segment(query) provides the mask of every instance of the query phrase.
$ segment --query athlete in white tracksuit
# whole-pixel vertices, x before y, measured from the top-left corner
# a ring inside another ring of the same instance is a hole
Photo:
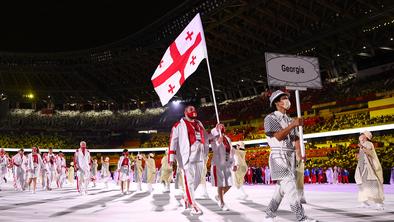
[[[124,155],[120,156],[118,163],[118,167],[117,169],[119,173],[119,178],[121,190],[122,195],[123,194],[129,194],[130,180],[131,165],[131,161],[129,157],[129,154],[127,149],[125,149],[123,150],[123,154]],[[125,192],[125,182],[127,187]]]
[[[211,164],[212,185],[218,188],[217,190],[218,194],[215,197],[218,202],[219,207],[224,211],[228,211],[229,210],[224,202],[224,196],[227,191],[231,188],[232,184],[232,171],[234,167],[234,150],[231,144],[231,139],[225,135],[225,126],[219,123],[218,127],[221,132],[220,135],[218,130],[214,129],[211,130],[211,134],[216,137],[211,140],[211,146],[213,153]]]
[[[52,154],[48,153],[47,158],[46,168],[47,172],[47,190],[52,190],[52,185],[54,181],[57,181],[57,166],[56,161],[57,157],[54,155],[50,155]]]
[[[197,113],[193,106],[187,106],[184,111],[185,117],[181,118],[173,127],[171,132],[169,152],[170,158],[170,166],[175,159],[175,153],[178,164],[182,172],[184,181],[184,192],[185,208],[187,209],[191,205],[191,215],[199,215],[203,213],[195,202],[194,193],[201,181],[201,175],[203,170],[204,160],[208,154],[209,148],[208,144],[209,136],[201,122],[197,120],[196,121]]]
[[[111,174],[109,168],[109,159],[110,161],[109,157],[105,157],[105,159],[104,161],[102,156],[101,158],[101,178],[104,182],[105,183],[105,187],[108,188],[108,182],[109,182],[111,178]]]
[[[64,154],[60,151],[58,155],[57,162],[56,160],[57,168],[58,177],[57,180],[57,184],[59,188],[62,188],[67,177],[66,173],[67,171],[66,159],[64,158]]]
[[[27,170],[28,176],[27,175],[28,179],[29,191],[30,189],[31,182],[33,182],[33,188],[32,193],[35,193],[36,191],[37,179],[39,176],[41,172],[41,168],[43,164],[42,161],[40,154],[38,154],[36,146],[32,148],[32,153],[29,154],[27,160],[28,166]]]
[[[90,179],[90,164],[91,160],[90,157],[90,153],[87,148],[86,143],[85,141],[81,141],[80,144],[80,148],[75,151],[74,158],[75,166],[77,170],[77,188],[78,192],[82,195],[87,195],[88,187]]]
[[[15,188],[21,191],[25,190],[25,168],[24,164],[26,163],[27,159],[25,155],[24,154],[24,150],[22,149],[20,149],[17,154],[13,156],[12,160],[14,168],[13,169],[14,176]]]
[[[1,186],[4,181],[4,177],[6,176],[7,172],[8,161],[8,157],[5,154],[5,152],[3,148],[1,148],[0,151],[0,192],[1,190]]]

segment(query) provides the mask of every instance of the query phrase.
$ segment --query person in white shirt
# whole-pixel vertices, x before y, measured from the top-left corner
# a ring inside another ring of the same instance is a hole
[[[224,212],[229,210],[224,201],[224,196],[227,191],[231,188],[232,184],[232,170],[236,171],[236,167],[234,164],[234,150],[231,144],[231,139],[225,135],[225,128],[223,124],[219,124],[218,129],[212,129],[211,132],[215,139],[211,139],[211,148],[213,152],[213,156],[211,161],[211,165],[212,185],[218,188],[217,189],[218,195],[215,196],[219,206]]]
[[[129,154],[127,149],[124,149],[123,152],[122,156],[120,156],[118,163],[118,168],[120,184],[121,192],[123,194],[129,194],[130,179],[131,165],[131,161],[129,157]],[[125,190],[125,183],[126,185],[126,192]]]
[[[97,178],[98,170],[98,160],[95,158],[93,158],[91,166],[91,180],[93,183],[93,187],[96,187]]]
[[[47,190],[52,190],[52,185],[54,181],[57,182],[57,165],[56,161],[57,157],[53,154],[48,153],[46,157],[47,157],[47,178],[48,176]]]
[[[90,157],[90,153],[88,149],[85,141],[81,141],[80,144],[80,148],[75,152],[74,157],[75,166],[77,170],[77,188],[78,192],[82,195],[87,195],[89,182],[90,182],[90,164],[91,160]]]
[[[202,211],[195,201],[194,193],[201,181],[201,175],[203,171],[204,163],[204,159],[207,158],[209,149],[208,142],[210,138],[204,127],[200,121],[196,119],[197,117],[197,113],[195,107],[190,105],[185,108],[184,112],[185,116],[175,123],[171,130],[169,151],[170,159],[170,165],[172,165],[175,159],[175,153],[176,155],[177,161],[183,175],[185,192],[184,195],[185,205],[185,209],[191,209],[190,214],[193,215],[201,215]]]
[[[41,157],[38,153],[36,147],[33,147],[32,149],[32,153],[29,154],[27,159],[28,163],[28,170],[27,168],[28,176],[28,183],[29,189],[30,191],[31,184],[33,181],[33,188],[32,193],[36,193],[37,178],[38,178],[41,172],[41,166],[43,165]]]
[[[56,160],[57,166],[57,170],[58,174],[57,183],[59,188],[62,188],[66,180],[67,176],[66,174],[67,170],[66,160],[64,156],[64,152],[63,154],[62,151],[59,151],[57,161]]]
[[[105,157],[104,161],[102,156],[101,158],[101,177],[105,184],[105,188],[108,188],[108,182],[109,182],[111,178],[111,174],[109,168],[109,161],[110,161],[109,157]]]
[[[21,148],[16,155],[15,154],[12,158],[14,172],[15,184],[17,190],[24,191],[25,189],[25,172],[24,165],[27,161],[27,159],[25,155],[24,154],[24,150],[25,149]]]
[[[4,177],[6,176],[7,172],[8,162],[8,158],[5,154],[5,152],[4,148],[1,148],[0,151],[0,192],[1,190],[1,186],[4,181]]]

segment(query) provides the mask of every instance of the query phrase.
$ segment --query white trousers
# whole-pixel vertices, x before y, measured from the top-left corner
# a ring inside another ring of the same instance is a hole
[[[14,172],[15,182],[16,188],[23,190],[25,185],[25,170],[20,167],[15,166],[14,168]]]
[[[287,196],[290,203],[290,207],[292,211],[296,214],[297,221],[301,221],[305,219],[306,218],[302,204],[301,205],[300,200],[296,187],[296,180],[291,178],[285,178],[285,179],[277,181],[276,188],[272,198],[266,210],[266,213],[268,217],[272,217],[272,218],[276,216],[276,212],[285,194]]]
[[[190,162],[185,165],[182,170],[183,181],[184,185],[184,192],[185,200],[187,200],[188,201],[190,205],[194,205],[195,202],[194,193],[201,181],[201,177],[204,165],[203,161],[199,162]]]
[[[78,170],[77,173],[77,188],[79,192],[87,192],[90,179],[90,172],[89,170],[83,171],[85,170]]]

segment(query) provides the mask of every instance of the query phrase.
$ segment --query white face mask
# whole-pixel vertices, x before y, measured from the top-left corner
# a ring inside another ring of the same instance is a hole
[[[360,135],[359,138],[360,143],[364,142],[365,138],[364,139],[364,135]]]
[[[284,106],[284,107],[286,110],[290,109],[291,105],[291,104],[290,100],[286,99],[284,99],[283,101],[282,99]]]

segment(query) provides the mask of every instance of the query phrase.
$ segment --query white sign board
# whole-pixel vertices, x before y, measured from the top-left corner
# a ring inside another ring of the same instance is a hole
[[[269,86],[284,86],[289,87],[312,88],[318,89],[322,88],[321,80],[320,75],[318,58],[314,57],[308,57],[292,55],[281,54],[273,53],[265,53],[266,66],[268,83]]]

